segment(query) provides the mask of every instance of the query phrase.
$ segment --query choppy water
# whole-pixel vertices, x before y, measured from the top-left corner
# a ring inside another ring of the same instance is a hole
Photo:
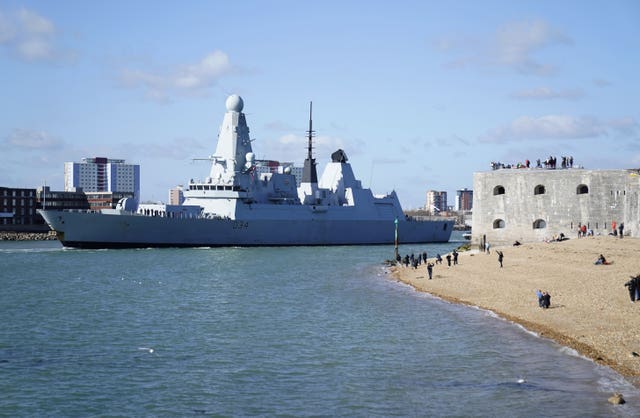
[[[640,416],[639,392],[617,374],[481,310],[449,304],[389,280],[379,262],[392,256],[393,247],[259,248],[113,250],[96,251],[63,249],[56,242],[0,243],[0,416],[435,416]],[[414,251],[444,252],[460,243],[400,248],[402,253]],[[605,401],[615,391],[622,392],[629,403],[614,407]]]

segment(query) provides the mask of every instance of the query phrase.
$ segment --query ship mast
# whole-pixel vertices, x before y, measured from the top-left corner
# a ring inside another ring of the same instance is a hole
[[[307,157],[304,162],[303,172],[302,183],[317,183],[317,176],[316,165],[315,160],[312,155],[312,139],[315,134],[315,132],[312,127],[312,102],[310,102],[309,123],[309,128],[307,132],[308,136],[308,152]]]

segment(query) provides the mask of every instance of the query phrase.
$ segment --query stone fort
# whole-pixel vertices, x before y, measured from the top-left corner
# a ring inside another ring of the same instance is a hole
[[[530,168],[513,168],[474,173],[472,236],[472,243],[481,245],[486,241],[492,244],[511,244],[517,240],[522,243],[552,239],[561,233],[570,238],[576,238],[579,225],[584,225],[596,235],[606,235],[612,232],[612,224],[624,223],[624,236],[640,237],[640,208],[639,203],[640,181],[640,170],[588,170],[580,168],[554,169]]]

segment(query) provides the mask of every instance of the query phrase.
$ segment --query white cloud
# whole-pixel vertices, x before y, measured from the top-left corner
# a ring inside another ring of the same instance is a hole
[[[14,147],[25,150],[46,150],[59,149],[63,147],[64,143],[46,132],[26,129],[16,129],[5,139],[5,144],[10,147]]]
[[[58,46],[58,32],[53,22],[45,17],[40,15],[33,11],[24,8],[16,12],[7,14],[0,11],[0,44],[21,60],[29,62],[56,62],[68,58],[71,54]]]
[[[435,47],[444,52],[462,54],[447,63],[446,66],[450,68],[460,68],[472,65],[483,66],[494,66],[511,69],[524,74],[545,75],[553,74],[556,70],[555,66],[540,61],[534,57],[536,53],[546,48],[560,44],[571,44],[571,40],[566,34],[541,20],[521,21],[507,23],[501,27],[493,34],[485,36],[469,36],[462,38],[441,39],[435,42]]]
[[[36,13],[26,9],[21,9],[17,14],[19,21],[27,34],[34,36],[37,35],[53,35],[56,31],[52,22],[44,17],[37,14]]]
[[[546,87],[541,87],[512,93],[511,97],[515,99],[526,100],[546,100],[559,99],[576,100],[581,98],[584,96],[584,92],[580,89],[574,89],[556,90]]]
[[[556,140],[569,139],[592,138],[607,134],[611,127],[606,123],[601,122],[592,117],[576,117],[565,115],[545,115],[547,116],[535,117],[524,116],[516,119],[507,125],[496,129],[481,137],[479,141],[484,142],[502,143],[526,140]]]
[[[139,88],[143,89],[147,98],[158,101],[168,101],[174,95],[203,95],[223,77],[233,72],[234,68],[231,64],[226,53],[217,50],[210,53],[197,63],[181,66],[164,74],[160,74],[147,71],[126,69],[121,71],[119,79],[122,86],[130,88]]]

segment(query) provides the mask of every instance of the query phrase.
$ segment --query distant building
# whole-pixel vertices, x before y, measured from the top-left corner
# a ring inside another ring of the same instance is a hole
[[[471,211],[473,207],[473,190],[469,190],[465,187],[464,189],[456,191],[456,200],[455,209],[458,211]]]
[[[169,190],[169,205],[181,205],[184,201],[183,187],[181,185]]]
[[[0,229],[5,230],[31,232],[29,231],[44,231],[48,230],[42,217],[37,213],[37,209],[45,208],[53,210],[74,209],[88,209],[89,205],[86,195],[80,191],[75,192],[51,191],[49,187],[41,187],[37,189],[15,188],[0,187]]]
[[[447,211],[447,191],[439,191],[429,190],[427,193],[426,209],[434,214]]]
[[[296,187],[299,187],[300,185],[303,173],[303,167],[297,167],[292,164],[294,163],[286,162],[282,163],[274,160],[260,160],[260,165],[256,165],[256,173],[262,174],[263,173],[283,173],[286,168],[290,169],[290,173],[296,178]]]
[[[131,192],[85,192],[86,198],[89,205],[89,209],[94,210],[111,209],[115,208],[117,204],[121,199],[126,198],[134,198],[134,194]]]
[[[97,192],[130,193],[137,199],[139,199],[140,193],[140,169],[139,165],[129,164],[125,164],[125,160],[100,157],[93,158],[83,158],[81,162],[66,162],[64,167],[65,175],[64,186],[66,191],[73,191],[80,188],[86,192]]]
[[[62,210],[66,209],[83,210],[89,209],[89,203],[87,199],[87,195],[80,189],[75,191],[51,191],[49,186],[39,187],[36,191],[37,207],[49,210]],[[38,214],[38,218],[43,222],[42,218]]]
[[[0,224],[4,226],[7,225],[32,225],[36,223],[35,220],[37,214],[36,209],[37,209],[35,189],[15,188],[0,187]],[[40,224],[45,223],[40,217]]]

